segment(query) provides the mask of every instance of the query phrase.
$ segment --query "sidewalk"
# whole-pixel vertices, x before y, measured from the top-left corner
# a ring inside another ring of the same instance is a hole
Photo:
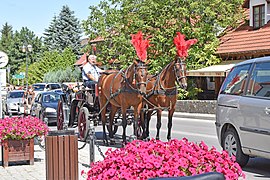
[[[3,180],[46,180],[46,168],[45,155],[45,151],[41,150],[39,146],[35,144],[34,161],[34,165],[27,165],[23,163],[17,164],[19,163],[14,163],[5,168],[2,167],[2,158],[0,155],[0,179]],[[86,173],[90,168],[89,163],[90,165],[89,145],[87,144],[84,148],[78,151],[78,158],[79,180],[83,180],[87,178],[81,176],[81,172],[83,169]],[[96,143],[98,144],[102,152],[104,155],[108,148],[116,148],[121,147],[121,140],[116,138],[116,143],[117,145],[113,147],[109,146],[104,146],[102,139],[103,139],[102,134],[102,127],[98,125],[95,129],[95,132],[97,139]],[[205,114],[187,113],[175,112],[173,116],[183,118],[193,118],[203,120],[215,120],[215,114]],[[96,145],[95,146],[95,162],[103,159],[103,158]],[[79,141],[78,142],[78,147],[82,147],[84,143]],[[168,112],[164,111],[161,116],[167,116]],[[1,155],[1,148],[0,153]]]
[[[26,162],[14,163],[10,163],[8,167],[4,168],[3,166],[2,168],[2,156],[0,159],[0,179],[3,180],[45,180],[46,178],[46,168],[45,155],[45,151],[41,150],[39,146],[35,144],[34,151],[34,165],[27,165]],[[87,179],[83,177],[82,178],[81,173],[82,169],[86,172],[90,169],[89,165],[90,160],[89,151],[89,145],[87,144],[83,149],[79,150],[78,151],[78,158],[79,180]],[[103,158],[98,150],[97,146],[95,146],[95,161],[98,161],[103,159]],[[112,147],[110,147],[104,146],[102,141],[98,140],[98,144],[100,144],[100,147],[103,154],[107,151],[107,149]],[[78,147],[82,147],[84,143],[79,141],[78,142]]]

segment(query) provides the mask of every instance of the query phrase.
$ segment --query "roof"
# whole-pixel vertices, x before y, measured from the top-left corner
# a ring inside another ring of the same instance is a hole
[[[245,0],[242,6],[244,8],[249,8],[249,4],[250,0]]]
[[[270,43],[269,39],[270,35],[270,22],[269,22],[265,25],[259,29],[254,30],[252,26],[249,26],[249,9],[245,9],[244,16],[244,17],[241,21],[238,27],[230,30],[223,36],[220,39],[220,44],[216,52],[219,55],[224,58],[231,57],[245,57],[245,56],[249,58],[252,57],[269,55],[270,53]],[[243,6],[244,7],[249,7],[249,0],[245,0]]]
[[[244,24],[238,28],[220,38],[221,42],[221,43],[217,50],[217,54],[221,56],[229,55],[230,56],[235,56],[243,54],[262,54],[262,55],[270,53],[270,22],[258,30],[253,30],[253,28],[248,25]]]
[[[195,70],[191,70],[187,71],[187,76],[189,77],[193,76],[200,77],[226,77],[227,74],[233,66],[242,61],[238,61],[234,60],[235,61],[224,61],[221,63],[217,65],[214,65],[207,67]]]

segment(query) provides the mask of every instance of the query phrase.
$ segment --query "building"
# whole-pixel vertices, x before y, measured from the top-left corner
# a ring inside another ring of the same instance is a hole
[[[197,87],[202,89],[204,92],[200,93],[198,99],[215,99],[219,91],[221,85],[225,78],[228,71],[232,68],[234,64],[249,59],[257,57],[269,56],[270,54],[270,0],[245,0],[243,6],[243,7],[247,9],[247,20],[243,20],[243,22],[235,29],[228,31],[225,35],[220,38],[220,44],[217,50],[216,55],[223,59],[221,64],[208,67],[196,70],[192,70],[187,72],[187,76],[191,78],[196,78]]]

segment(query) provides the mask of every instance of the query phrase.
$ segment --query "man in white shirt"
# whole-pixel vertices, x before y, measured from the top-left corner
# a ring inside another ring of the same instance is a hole
[[[97,84],[99,78],[101,73],[103,72],[103,70],[97,67],[96,64],[96,58],[98,58],[94,55],[89,55],[88,57],[88,61],[83,67],[82,71],[82,75],[84,83],[85,86],[90,88],[94,88],[94,84]]]

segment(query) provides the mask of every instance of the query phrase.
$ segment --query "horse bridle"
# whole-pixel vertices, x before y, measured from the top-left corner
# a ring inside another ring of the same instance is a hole
[[[145,76],[146,75],[146,71],[147,67],[144,63],[140,62],[139,63],[139,64],[134,67],[134,72],[137,72],[137,69],[142,69],[142,76]],[[137,73],[134,73],[134,75],[133,79],[135,79],[137,89],[141,84],[144,84],[146,86],[147,85],[147,81],[143,82],[138,82],[136,81],[136,77]]]
[[[177,84],[180,85],[181,81],[181,79],[186,78],[184,66],[186,64],[182,59],[178,57],[176,60],[176,61],[174,65],[174,71],[176,78]],[[177,68],[177,66],[181,67],[181,69]],[[180,74],[179,76],[180,73],[177,72],[181,71],[181,76]],[[180,63],[179,61],[180,59]]]

